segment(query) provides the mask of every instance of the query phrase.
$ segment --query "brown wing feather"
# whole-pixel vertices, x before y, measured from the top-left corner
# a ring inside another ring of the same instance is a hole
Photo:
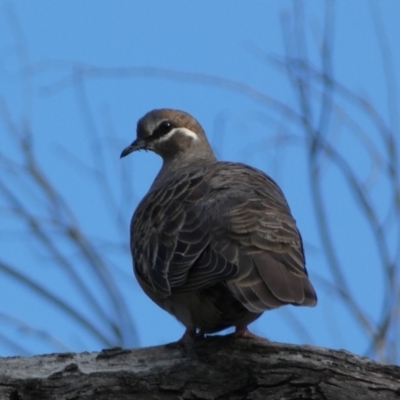
[[[134,262],[135,273],[162,298],[170,295],[172,291],[181,292],[197,290],[225,280],[237,274],[237,266],[228,263],[226,259],[210,246],[210,222],[205,213],[206,199],[210,189],[201,170],[185,177],[181,177],[160,189],[149,193],[138,207],[133,217],[131,227],[131,245]]]
[[[229,242],[236,247],[236,251],[230,248],[229,253],[223,248],[219,252],[238,267],[238,275],[227,282],[234,294],[250,311],[257,312],[289,303],[297,305],[315,305],[317,300],[316,294],[308,278],[306,269],[301,237],[284,196],[274,181],[261,172],[241,164],[230,164],[229,168],[230,174],[220,174],[213,185],[224,188],[215,202],[218,206],[210,205],[210,212],[217,207],[218,212],[213,215],[217,222],[211,225],[214,227],[211,243]],[[234,176],[234,185],[231,177]]]

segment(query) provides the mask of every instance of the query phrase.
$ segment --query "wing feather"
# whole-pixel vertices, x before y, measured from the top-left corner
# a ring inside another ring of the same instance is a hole
[[[222,186],[226,188],[214,202],[219,206],[211,205],[210,210],[217,209],[211,243],[224,243],[224,247],[217,247],[219,252],[238,267],[238,274],[228,282],[228,286],[245,307],[254,312],[278,307],[284,304],[307,305],[315,305],[317,300],[315,291],[308,278],[301,237],[284,195],[274,181],[261,172],[240,164],[231,165],[230,174],[219,174],[216,186]],[[230,181],[230,176],[234,176],[234,182]]]

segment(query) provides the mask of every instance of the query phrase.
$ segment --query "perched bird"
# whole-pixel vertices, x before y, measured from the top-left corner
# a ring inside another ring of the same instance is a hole
[[[317,305],[317,295],[307,275],[302,239],[282,191],[272,179],[261,171],[241,163],[218,162],[201,125],[190,115],[182,111],[167,109],[158,109],[148,113],[137,122],[137,139],[121,153],[121,158],[137,150],[151,150],[162,157],[163,164],[148,193],[137,207],[131,222],[130,241],[135,275],[144,292],[159,306],[176,317],[187,329],[182,339],[218,332],[229,327],[236,327],[234,335],[238,337],[255,337],[246,327],[264,312],[286,304],[310,306]]]

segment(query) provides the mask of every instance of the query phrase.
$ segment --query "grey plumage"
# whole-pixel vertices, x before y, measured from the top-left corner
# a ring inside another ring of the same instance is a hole
[[[231,326],[236,327],[237,336],[251,336],[246,327],[265,311],[287,304],[313,306],[317,303],[317,296],[307,274],[301,237],[284,196],[277,184],[263,172],[243,164],[217,161],[200,124],[190,114],[175,110],[153,110],[138,121],[136,140],[121,153],[122,157],[136,150],[151,150],[163,157],[163,165],[150,190],[136,209],[131,224],[131,247],[136,278],[147,295],[156,303],[183,323],[187,329],[184,337],[216,332]]]

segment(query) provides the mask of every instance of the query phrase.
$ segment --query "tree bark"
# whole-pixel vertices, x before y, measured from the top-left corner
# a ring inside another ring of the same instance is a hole
[[[345,399],[400,399],[400,367],[380,364],[347,352],[306,346],[299,346],[225,337],[213,337],[193,342],[130,350],[116,349],[105,350],[99,353],[63,354],[42,355],[29,358],[16,357],[0,359],[0,400],[85,400],[90,399],[103,400],[143,399],[147,400],[166,399],[202,399],[206,400],[219,399],[251,400],[312,399],[336,400]]]

